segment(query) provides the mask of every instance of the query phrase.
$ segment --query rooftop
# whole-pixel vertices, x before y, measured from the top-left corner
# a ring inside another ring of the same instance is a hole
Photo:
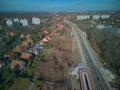
[[[11,64],[9,65],[14,66],[18,65],[21,66],[23,62],[24,61],[17,60],[12,60]]]
[[[22,44],[23,46],[27,46],[27,42],[25,41],[23,41]]]
[[[21,56],[23,58],[29,59],[31,55],[28,53],[22,53]]]

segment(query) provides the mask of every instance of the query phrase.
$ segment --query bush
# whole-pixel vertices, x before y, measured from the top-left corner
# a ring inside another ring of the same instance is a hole
[[[52,48],[53,46],[51,42],[49,42],[45,44],[45,48],[48,49]]]

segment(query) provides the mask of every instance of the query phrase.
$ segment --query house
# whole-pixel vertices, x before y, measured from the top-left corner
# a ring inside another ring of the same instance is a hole
[[[45,42],[41,40],[40,42],[39,40],[39,44],[43,46]]]
[[[40,19],[35,17],[33,17],[32,20],[32,24],[39,25],[40,23]]]
[[[40,52],[38,49],[34,48],[30,48],[29,50],[30,51],[28,52],[34,56],[39,54],[37,53],[41,53]]]
[[[21,56],[21,58],[27,59],[28,60],[31,56],[31,54],[29,53],[22,53]]]
[[[22,44],[23,46],[27,46],[29,44],[25,41],[23,41]]]
[[[48,39],[44,38],[45,39],[41,39],[43,40],[41,41],[48,42]]]
[[[7,26],[12,27],[13,25],[12,19],[8,19],[6,22]]]
[[[28,47],[31,47],[33,44],[33,40],[30,38],[27,39]]]
[[[44,30],[43,32],[44,34],[48,34],[48,30]]]
[[[58,22],[58,28],[61,28],[59,29],[63,28],[63,25],[61,21],[59,24]]]
[[[24,19],[20,19],[20,23],[21,23],[23,27],[28,26],[28,21],[25,17]]]
[[[36,55],[40,52],[38,50],[34,48],[30,48],[29,51],[30,54],[33,54],[34,57]]]
[[[14,67],[19,66],[20,71],[21,70],[25,68],[26,63],[24,61],[18,60],[12,60],[12,62],[10,64],[11,69],[16,68]]]
[[[16,46],[14,50],[16,51],[20,51],[21,49],[21,47],[20,46]]]
[[[24,38],[25,36],[26,35],[22,34],[21,33],[20,38]]]
[[[9,53],[8,51],[8,55],[10,58],[14,58],[15,52],[14,51],[10,51]]]
[[[33,40],[30,38],[28,38],[27,41],[28,42],[32,43]]]
[[[52,39],[48,36],[44,37],[48,40],[50,40]]]
[[[46,37],[41,41],[47,42],[52,39],[48,36],[44,36]]]
[[[39,50],[39,51],[43,49],[43,46],[38,44],[37,44],[33,47],[38,50]]]

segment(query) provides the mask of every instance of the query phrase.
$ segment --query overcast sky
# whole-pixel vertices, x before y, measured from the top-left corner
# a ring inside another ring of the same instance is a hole
[[[99,11],[106,10],[120,10],[120,0],[0,0],[0,11],[94,11],[101,10]]]

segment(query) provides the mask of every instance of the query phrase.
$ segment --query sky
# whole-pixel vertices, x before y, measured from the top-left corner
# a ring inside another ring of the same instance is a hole
[[[39,11],[37,12],[42,11],[57,12],[61,11],[66,12],[66,11],[70,12],[68,11],[72,12],[87,11],[104,11],[102,10],[106,11],[105,10],[109,11],[114,10],[120,10],[120,0],[0,0],[0,11]]]

